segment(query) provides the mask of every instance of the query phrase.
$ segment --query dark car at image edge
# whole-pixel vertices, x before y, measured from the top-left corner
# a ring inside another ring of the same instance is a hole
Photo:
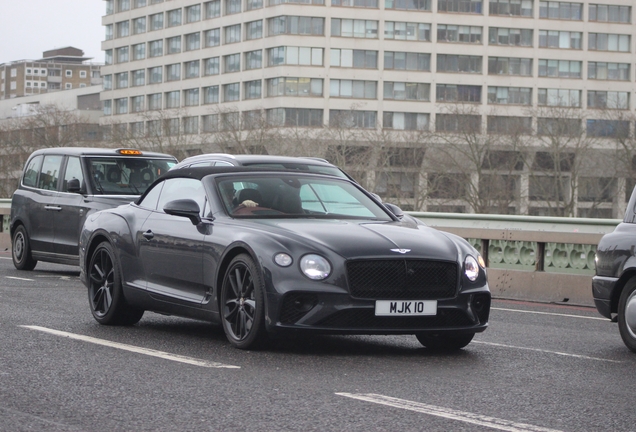
[[[289,332],[341,334],[414,334],[427,348],[458,349],[467,345],[476,333],[487,329],[491,298],[483,259],[465,239],[412,222],[399,219],[353,181],[320,174],[244,167],[209,167],[172,170],[160,178],[134,203],[98,212],[86,218],[80,241],[81,279],[88,289],[89,305],[95,320],[104,325],[133,325],[148,311],[203,320],[222,325],[229,341],[239,349],[266,347],[268,341]]]

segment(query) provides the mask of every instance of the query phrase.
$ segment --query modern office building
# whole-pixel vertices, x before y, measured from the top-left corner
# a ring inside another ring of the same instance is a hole
[[[43,58],[38,60],[21,60],[0,64],[0,100],[41,94],[53,91],[66,90],[86,87],[101,84],[100,65],[87,63],[90,58],[84,56],[84,51],[73,47],[64,47],[43,52]]]
[[[567,118],[564,136],[580,129],[583,137],[599,137],[592,145],[600,151],[608,150],[614,137],[633,136],[634,82],[633,6],[631,0],[550,1],[524,0],[105,0],[106,13],[104,17],[106,65],[102,68],[104,124],[120,123],[132,134],[207,134],[224,128],[224,116],[239,119],[246,125],[261,113],[268,126],[318,129],[343,126],[382,133],[410,133],[401,141],[389,167],[392,172],[374,175],[374,189],[382,194],[402,197],[405,208],[428,210],[475,211],[476,206],[447,191],[432,193],[430,189],[442,176],[426,165],[422,142],[412,134],[461,134],[476,130],[484,136],[516,131],[514,135],[543,136],[564,128],[548,113],[552,110]],[[571,150],[541,151],[542,139],[534,138],[537,150],[524,150],[534,162],[512,166],[506,175],[513,198],[503,211],[520,214],[564,214],[550,204],[575,187],[572,157],[556,160]],[[608,180],[605,188],[587,187],[591,200],[578,190],[572,194],[574,209],[566,214],[613,217],[621,213],[630,180],[624,177]],[[552,195],[538,192],[543,180],[528,171],[545,161],[547,153],[551,164],[565,173]],[[450,177],[463,178],[481,188],[479,175],[457,172]],[[165,116],[160,123],[148,114],[160,111]],[[581,166],[594,179],[606,178]]]

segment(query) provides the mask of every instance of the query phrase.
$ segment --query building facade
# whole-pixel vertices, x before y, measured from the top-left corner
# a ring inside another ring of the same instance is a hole
[[[341,128],[385,134],[410,134],[383,157],[382,170],[370,170],[366,184],[383,196],[396,197],[405,208],[419,210],[480,211],[496,208],[505,213],[616,217],[624,208],[626,191],[633,183],[629,175],[608,176],[582,160],[581,146],[604,155],[617,152],[617,140],[634,137],[634,32],[632,0],[549,1],[525,0],[107,0],[104,18],[106,65],[102,68],[104,124],[119,123],[134,135],[208,134],[224,128],[224,117],[240,118],[243,125],[260,115],[267,126],[316,129]],[[483,154],[473,165],[431,166],[432,144],[438,149],[449,148],[447,134],[460,136],[457,147],[474,145],[465,133],[475,133],[482,153],[499,161],[485,163]],[[474,190],[500,188],[503,182],[509,203],[472,203],[464,197],[477,194],[460,182],[470,183]],[[526,137],[517,149],[487,137],[506,135]],[[500,163],[521,152],[525,163]],[[150,117],[154,111],[169,116],[160,123]],[[561,210],[568,195],[570,211]],[[568,137],[556,144],[552,136]],[[483,179],[497,174],[491,185]]]

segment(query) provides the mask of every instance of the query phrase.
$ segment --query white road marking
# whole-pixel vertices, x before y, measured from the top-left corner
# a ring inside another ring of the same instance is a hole
[[[19,277],[5,276],[5,278],[17,280],[26,281],[34,281],[34,279],[22,278]]]
[[[421,403],[377,394],[366,394],[334,393],[338,395],[364,401],[427,414],[453,420],[455,420],[501,430],[512,432],[559,432],[558,430],[545,428],[528,424],[514,422],[506,420],[473,413],[460,411]]]
[[[563,356],[583,359],[588,360],[600,361],[614,363],[625,363],[622,361],[614,360],[587,356],[548,350],[536,348],[524,347],[503,344],[490,342],[478,341],[473,340],[471,343],[481,344],[486,345],[506,348],[538,352]]]
[[[12,260],[12,258],[10,257],[0,257],[0,259]]]
[[[30,326],[24,325],[19,327],[49,333],[58,336],[67,337],[72,339],[79,340],[95,344],[137,353],[169,360],[209,368],[222,368],[239,369],[240,366],[227,365],[220,363],[207,361],[185,356],[177,355],[151,349],[143,348],[131,345],[109,341],[92,337],[65,332],[38,326]]]
[[[491,310],[496,310],[512,312],[527,313],[531,314],[548,315],[566,317],[578,318],[596,320],[605,321],[609,321],[607,318],[593,317],[579,315],[565,314],[554,313],[534,311],[502,308],[491,307]]]

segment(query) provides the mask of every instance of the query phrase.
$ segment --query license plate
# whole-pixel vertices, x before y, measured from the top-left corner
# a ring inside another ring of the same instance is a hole
[[[436,315],[437,309],[437,300],[429,300],[425,301],[421,300],[399,300],[395,301],[377,300],[375,304],[375,316],[415,316]]]

